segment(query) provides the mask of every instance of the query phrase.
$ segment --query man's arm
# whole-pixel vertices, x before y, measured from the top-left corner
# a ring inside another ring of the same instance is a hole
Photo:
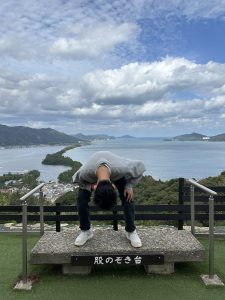
[[[138,183],[142,177],[142,175],[140,175],[140,176],[127,179],[126,178],[126,182],[125,189],[132,189],[134,184]]]
[[[87,190],[91,192],[91,186],[93,185],[82,179],[83,178],[79,175],[81,175],[81,167],[72,177],[72,181],[73,183],[77,183],[81,189],[83,189]]]
[[[133,185],[139,182],[145,170],[145,167],[142,162],[138,161],[137,163],[130,168],[129,173],[126,177],[126,183],[125,188],[124,195],[129,202],[133,200],[133,194],[134,196],[133,189]]]
[[[127,181],[126,185],[125,186],[124,195],[127,201],[130,202],[133,200],[134,193],[133,190],[133,185],[139,182],[142,176],[141,174],[139,177],[132,178],[128,180]]]

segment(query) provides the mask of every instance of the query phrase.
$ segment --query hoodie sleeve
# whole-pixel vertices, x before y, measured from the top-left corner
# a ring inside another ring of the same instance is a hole
[[[143,174],[145,171],[146,170],[144,164],[142,162],[138,161],[136,161],[129,169],[127,175],[125,176],[126,180],[126,183],[125,188],[128,189],[132,189],[133,185],[139,182],[143,175]]]
[[[81,171],[82,166],[72,177],[72,181],[73,183],[77,183],[81,189],[85,189],[86,190],[91,191],[91,187],[93,185],[82,179],[81,175],[80,177]]]
[[[132,186],[139,182],[142,177],[142,175],[138,176],[140,177],[130,178],[132,179],[127,179],[126,182],[125,188],[127,189],[131,189],[134,187]]]

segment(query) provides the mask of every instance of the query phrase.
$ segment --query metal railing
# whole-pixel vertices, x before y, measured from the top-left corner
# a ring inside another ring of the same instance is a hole
[[[39,191],[40,209],[40,235],[43,235],[44,231],[44,218],[43,199],[43,193],[42,189],[45,184],[46,183],[42,183],[36,187],[32,190],[20,198],[20,200],[22,203],[22,278],[23,284],[26,284],[28,280],[27,271],[27,203],[26,199],[35,193],[35,192]]]
[[[196,187],[209,194],[209,276],[208,274],[209,279],[213,279],[215,275],[214,272],[214,197],[212,197],[218,194],[214,191],[206,187],[191,179],[186,180],[191,184],[190,188],[191,194],[190,192],[191,210],[191,231],[194,236],[195,232],[195,187]]]

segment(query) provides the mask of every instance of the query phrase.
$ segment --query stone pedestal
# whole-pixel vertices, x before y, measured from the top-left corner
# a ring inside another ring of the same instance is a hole
[[[123,263],[128,264],[135,261],[132,257],[137,258],[135,263],[145,265],[146,273],[165,274],[170,274],[174,272],[174,263],[180,262],[197,261],[195,262],[204,260],[205,249],[191,233],[171,227],[155,226],[148,227],[146,226],[137,229],[143,245],[141,248],[133,248],[125,235],[125,231],[122,229],[115,231],[110,228],[99,227],[93,228],[94,235],[92,239],[88,240],[86,244],[81,247],[74,246],[74,242],[79,233],[79,229],[67,230],[60,232],[46,232],[37,243],[31,252],[30,260],[32,264],[58,264],[63,265],[62,269],[64,274],[89,274],[91,271],[91,266],[96,262],[88,263],[88,257],[97,257],[99,269],[103,264],[110,263],[111,258],[104,261],[101,257],[117,257],[118,265],[121,263],[121,257],[123,256]],[[148,255],[149,256],[159,255],[160,253],[163,257],[163,261],[157,265],[155,261],[148,263],[140,262],[140,256]],[[72,257],[84,255],[87,259],[84,261],[84,265],[74,265],[72,262]]]
[[[83,275],[87,275],[91,273],[91,271],[92,267],[90,266],[74,266],[70,264],[63,264],[62,267],[62,273],[65,274],[70,274]]]
[[[174,273],[174,263],[165,263],[162,265],[146,265],[144,266],[147,274],[169,274]]]

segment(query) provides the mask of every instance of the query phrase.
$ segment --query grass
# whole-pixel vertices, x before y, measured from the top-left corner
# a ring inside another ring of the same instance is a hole
[[[205,262],[199,263],[184,263],[175,265],[176,272],[171,275],[146,275],[142,267],[130,267],[125,268],[111,267],[104,268],[98,267],[89,275],[85,277],[72,275],[62,275],[60,267],[44,266],[29,266],[29,272],[38,274],[40,280],[34,284],[31,291],[14,291],[13,287],[21,270],[21,236],[17,234],[1,234],[0,239],[0,299],[9,300],[19,299],[63,300],[78,299],[76,300],[102,299],[106,300],[117,299],[115,300],[151,299],[155,300],[160,299],[172,300],[181,299],[209,300],[213,299],[220,300],[225,299],[225,287],[205,287],[200,278],[200,274],[208,274],[208,258]],[[225,282],[225,240],[216,240],[215,245],[215,273]],[[38,235],[29,235],[29,248],[30,250],[38,239]],[[208,250],[208,243],[206,238],[200,240]]]

